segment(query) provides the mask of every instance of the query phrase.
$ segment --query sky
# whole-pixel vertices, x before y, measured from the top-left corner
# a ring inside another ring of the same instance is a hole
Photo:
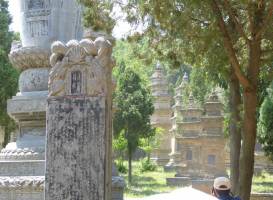
[[[10,25],[10,29],[14,31],[19,32],[20,30],[20,10],[18,0],[9,0],[9,11],[12,17],[12,24]]]
[[[20,32],[21,27],[20,26],[20,15],[19,0],[9,0],[9,10],[13,19],[13,22],[10,27],[11,30],[16,32]],[[123,19],[121,19],[125,17],[119,17],[120,19],[117,23],[113,31],[113,36],[116,38],[121,38],[129,34],[132,29],[129,23],[128,23]],[[116,10],[115,13],[121,13],[121,11],[120,10]]]

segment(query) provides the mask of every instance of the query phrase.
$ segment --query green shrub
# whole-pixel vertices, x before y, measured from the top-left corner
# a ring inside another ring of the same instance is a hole
[[[147,158],[145,158],[140,161],[141,165],[140,166],[140,170],[141,172],[150,171],[155,171],[156,169],[156,165]]]
[[[127,167],[124,165],[123,160],[119,160],[116,162],[116,166],[119,173],[126,174],[128,171]]]

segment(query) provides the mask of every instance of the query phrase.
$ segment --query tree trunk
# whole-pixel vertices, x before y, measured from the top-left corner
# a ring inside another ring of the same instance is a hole
[[[240,185],[240,195],[243,200],[249,200],[251,191],[252,180],[254,169],[254,155],[256,139],[257,125],[257,114],[256,112],[258,104],[257,91],[259,70],[260,66],[261,50],[261,40],[257,39],[252,41],[251,42],[249,53],[249,65],[247,69],[247,75],[254,89],[244,88],[243,96],[244,98],[244,121],[243,126],[244,130],[242,136],[243,140],[242,147],[242,154],[240,162],[240,179],[239,177]]]
[[[241,100],[240,87],[239,82],[234,72],[231,72],[231,77],[229,85],[230,92],[229,99],[230,113],[231,113],[229,125],[230,143],[230,171],[231,175],[232,193],[238,196],[239,192],[239,162],[240,158],[241,140],[241,123],[240,110]]]
[[[249,200],[251,191],[252,179],[254,167],[254,154],[256,138],[256,130],[257,126],[256,113],[257,100],[257,96],[256,92],[244,92],[244,130],[243,134],[242,153],[240,164],[240,195],[243,200]]]
[[[130,185],[132,182],[132,150],[131,152],[130,148],[128,148],[128,181]]]

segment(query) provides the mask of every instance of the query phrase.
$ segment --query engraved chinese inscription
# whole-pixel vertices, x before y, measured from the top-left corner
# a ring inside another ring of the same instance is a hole
[[[71,74],[71,94],[81,94],[82,90],[82,73],[79,71],[73,71]]]

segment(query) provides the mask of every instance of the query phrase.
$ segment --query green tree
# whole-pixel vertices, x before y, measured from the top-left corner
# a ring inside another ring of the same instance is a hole
[[[128,146],[127,141],[124,135],[124,131],[121,131],[117,136],[113,138],[113,148],[116,161],[117,168],[119,172],[123,173],[127,172],[126,167],[124,165],[124,159],[127,147]]]
[[[11,96],[15,94],[17,87],[18,74],[16,70],[12,67],[8,60],[8,56],[13,38],[13,33],[9,31],[9,26],[11,22],[10,16],[8,12],[8,2],[4,0],[0,0],[0,57],[0,125],[5,127],[5,145],[8,141],[10,132],[15,128],[15,124],[13,120],[7,115],[7,101]]]
[[[90,27],[95,31],[102,31],[111,34],[113,29],[115,25],[115,21],[110,15],[113,8],[113,4],[111,1],[107,0],[79,0],[79,1],[84,7],[84,26],[86,27]]]
[[[151,96],[150,91],[142,85],[140,76],[134,72],[130,67],[125,69],[121,69],[119,77],[118,75],[117,88],[115,94],[114,101],[117,109],[114,115],[114,119],[113,123],[114,127],[114,135],[118,135],[124,132],[124,136],[127,141],[128,167],[128,178],[130,184],[132,180],[132,155],[140,143],[140,138],[150,137],[151,134],[154,134],[154,131],[150,123],[150,117],[153,113],[154,109]]]
[[[273,159],[273,114],[272,116],[273,110],[273,81],[270,86],[267,91],[268,91],[268,96],[266,96],[261,106],[260,111],[259,121],[258,125],[259,135],[258,133],[259,142],[261,143],[264,150],[267,156],[269,156],[272,161]]]
[[[268,0],[243,1],[227,0],[212,0],[198,1],[176,0],[172,1],[168,0],[159,1],[155,0],[150,1],[144,0],[137,1],[131,0],[125,5],[120,1],[113,0],[112,3],[122,6],[127,13],[128,21],[133,23],[144,22],[145,34],[148,34],[150,46],[157,52],[160,57],[171,61],[173,67],[179,67],[181,63],[186,62],[195,66],[204,66],[210,68],[210,73],[214,72],[215,77],[222,77],[229,83],[230,93],[231,117],[231,129],[237,130],[231,135],[232,141],[237,141],[233,145],[231,149],[237,149],[233,154],[237,165],[232,166],[232,170],[236,170],[238,176],[240,168],[240,186],[236,187],[240,189],[240,195],[246,200],[250,197],[254,160],[254,150],[256,138],[257,120],[257,115],[256,111],[259,106],[258,98],[259,81],[260,73],[266,65],[272,61],[272,28],[269,28],[272,24],[273,2]],[[243,104],[243,113],[242,126],[238,125],[237,120],[241,120],[240,115],[240,108],[241,98],[240,87],[242,88]],[[240,127],[242,127],[242,150],[240,152],[241,144]],[[242,154],[239,167],[238,156],[242,151]],[[239,178],[233,178],[236,183]]]
[[[197,1],[177,0],[173,1],[165,0],[161,1],[153,0],[152,1],[142,0],[138,2],[131,0],[126,7],[129,19],[133,21],[143,20],[148,26],[147,31],[154,36],[151,40],[162,41],[164,48],[161,48],[166,55],[170,55],[175,60],[188,59],[188,62],[205,65],[211,61],[215,64],[219,61],[218,65],[212,65],[215,71],[230,77],[233,72],[242,88],[243,100],[243,116],[242,153],[240,164],[240,175],[239,179],[240,187],[240,196],[245,200],[250,198],[254,161],[254,154],[257,128],[257,124],[258,92],[259,75],[262,68],[268,61],[272,62],[272,56],[263,53],[272,51],[272,24],[273,2],[268,0],[247,1],[223,0],[213,0]],[[178,56],[175,52],[179,50],[186,56]],[[135,13],[139,13],[141,18],[136,18]],[[219,59],[227,61],[224,65]]]

